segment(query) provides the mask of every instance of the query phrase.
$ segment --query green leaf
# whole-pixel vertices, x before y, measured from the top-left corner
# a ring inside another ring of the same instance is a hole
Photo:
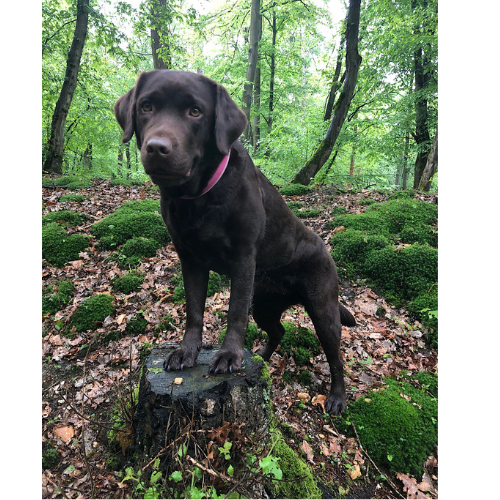
[[[181,481],[182,479],[182,473],[179,471],[174,471],[170,476],[169,478],[177,483]]]
[[[228,475],[231,477],[234,475],[234,469],[232,465],[229,465],[228,469],[227,470]]]

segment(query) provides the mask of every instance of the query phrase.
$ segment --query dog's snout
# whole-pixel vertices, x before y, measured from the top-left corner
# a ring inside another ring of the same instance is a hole
[[[173,148],[172,143],[168,138],[152,138],[147,142],[146,146],[146,150],[149,155],[156,155],[165,156],[171,153]]]

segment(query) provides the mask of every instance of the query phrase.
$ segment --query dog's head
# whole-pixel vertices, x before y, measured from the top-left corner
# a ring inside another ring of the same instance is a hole
[[[141,152],[141,160],[146,172],[156,184],[172,187],[184,185],[189,182],[198,186],[206,176],[205,170],[215,168],[244,130],[247,123],[246,116],[231,98],[226,89],[209,78],[190,72],[167,70],[156,70],[141,73],[134,88],[118,99],[114,107],[115,116],[124,133],[122,142],[128,142],[135,133],[137,145]]]

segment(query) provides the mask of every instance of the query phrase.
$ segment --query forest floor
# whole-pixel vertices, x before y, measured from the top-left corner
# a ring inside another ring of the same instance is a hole
[[[124,272],[115,263],[106,261],[109,252],[101,252],[92,245],[76,259],[61,269],[45,264],[41,273],[44,287],[62,280],[71,280],[75,287],[72,301],[57,314],[43,316],[42,365],[42,441],[51,441],[60,455],[60,463],[51,470],[42,470],[42,498],[130,498],[133,493],[130,481],[121,483],[123,477],[109,467],[104,437],[112,404],[137,385],[143,355],[153,345],[179,340],[185,318],[185,305],[171,303],[173,288],[169,283],[173,275],[181,271],[174,247],[169,245],[152,258],[144,258],[139,269],[146,277],[141,290],[127,295],[112,291],[111,279]],[[287,443],[302,454],[313,469],[315,479],[333,488],[324,490],[325,499],[344,492],[344,498],[428,498],[416,486],[423,480],[427,481],[429,497],[437,498],[437,453],[426,462],[424,478],[399,477],[378,469],[356,438],[348,438],[337,431],[332,421],[325,418],[321,407],[323,396],[328,394],[329,368],[323,353],[315,358],[312,384],[308,386],[283,382],[283,370],[294,372],[294,361],[274,354],[269,364],[276,418],[293,429],[295,436],[286,438]],[[382,385],[382,378],[406,370],[411,373],[423,370],[437,372],[437,353],[425,346],[423,325],[408,319],[405,309],[395,309],[361,280],[350,282],[341,280],[340,298],[356,317],[357,327],[342,329],[342,350],[345,361],[345,378],[348,400],[353,401]],[[158,199],[158,192],[139,187],[112,186],[106,181],[96,181],[91,188],[77,191],[89,198],[79,203],[59,203],[59,197],[69,191],[59,188],[42,190],[43,214],[60,210],[80,211],[89,216],[86,224],[73,230],[87,234],[91,225],[114,211],[126,200]],[[334,231],[327,226],[333,206],[346,206],[349,213],[361,213],[366,209],[359,202],[363,197],[385,202],[388,196],[372,191],[342,193],[334,196],[327,190],[315,190],[306,195],[292,198],[304,202],[304,207],[321,209],[321,217],[303,220],[305,224],[321,236],[327,246]],[[76,333],[70,338],[63,336],[62,330],[82,300],[95,293],[114,294],[117,310],[92,332]],[[224,290],[207,299],[203,343],[215,343],[225,324],[225,315],[215,313],[228,311],[229,289]],[[127,322],[141,310],[149,323],[144,333],[105,342],[107,331],[124,332]],[[311,321],[300,306],[286,311],[282,319],[312,329]],[[168,313],[176,323],[174,331],[158,333],[157,323]],[[429,202],[432,196],[419,196]]]

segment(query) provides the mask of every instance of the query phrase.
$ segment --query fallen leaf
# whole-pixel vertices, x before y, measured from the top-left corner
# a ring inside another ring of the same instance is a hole
[[[175,378],[173,383],[177,385],[178,385],[182,384],[183,378]]]
[[[420,490],[415,478],[411,478],[407,475],[402,473],[396,473],[396,476],[402,481],[403,485],[403,491],[407,491],[407,499],[425,499],[429,498]],[[424,488],[428,486],[426,482],[423,486]]]
[[[359,464],[355,463],[354,465],[354,469],[350,469],[348,472],[352,480],[354,480],[361,476],[361,473]]]
[[[343,226],[339,226],[341,227],[337,227],[333,230],[333,234],[335,234],[342,231],[344,231],[347,229]]]
[[[321,405],[324,413],[325,411],[325,404],[327,397],[324,395],[318,395],[313,397],[312,402],[313,405],[317,405],[317,404]]]
[[[55,427],[53,430],[54,434],[61,439],[67,444],[70,442],[74,435],[74,430],[73,426],[60,425],[60,426]]]
[[[311,398],[309,394],[305,393],[298,393],[297,395],[300,400],[304,403],[309,402],[309,401]]]
[[[308,461],[309,460],[312,463],[314,463],[313,456],[314,458],[314,454],[312,449],[308,442],[305,439],[300,446],[300,448],[306,453]]]

